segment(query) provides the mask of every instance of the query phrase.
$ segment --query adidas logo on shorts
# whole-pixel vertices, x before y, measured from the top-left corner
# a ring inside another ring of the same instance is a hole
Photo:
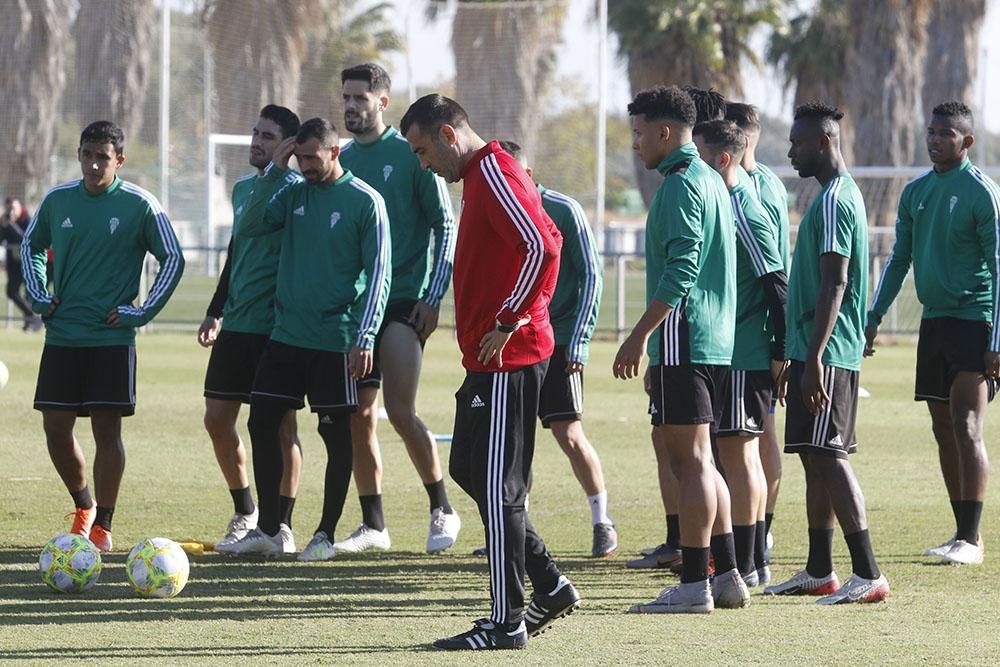
[[[746,425],[750,428],[757,428],[758,426],[757,422],[756,421],[753,417],[747,417],[746,421]]]
[[[482,400],[478,394],[474,396],[474,397],[470,405],[471,408],[480,408],[485,407],[485,403]]]
[[[299,216],[303,216],[305,215],[305,211],[304,206],[300,206],[293,211],[293,214]]]
[[[843,440],[840,434],[838,434],[833,438],[828,441],[828,445],[832,447],[843,448],[844,444]]]
[[[325,415],[321,418],[319,423],[324,424],[332,424],[333,422],[332,418],[328,415]]]

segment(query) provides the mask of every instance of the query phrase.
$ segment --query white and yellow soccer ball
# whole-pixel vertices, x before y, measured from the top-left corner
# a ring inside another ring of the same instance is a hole
[[[141,541],[130,552],[126,561],[126,572],[129,580],[138,594],[143,597],[170,598],[179,594],[185,586],[189,577],[190,565],[186,554],[178,544],[166,538],[156,537]]]
[[[2,390],[8,383],[10,375],[7,366],[0,360],[0,390]]]
[[[39,569],[42,580],[53,590],[64,593],[79,593],[90,589],[98,582],[102,568],[102,562],[99,550],[85,537],[75,534],[63,534],[53,537],[43,548],[39,557]]]

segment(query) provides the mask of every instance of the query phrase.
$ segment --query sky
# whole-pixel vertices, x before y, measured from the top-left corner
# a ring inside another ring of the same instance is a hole
[[[431,86],[454,77],[454,62],[450,46],[450,15],[431,23],[425,19],[426,0],[394,0],[395,10],[392,15],[397,30],[409,36],[410,60],[413,64],[411,77],[405,53],[390,59],[394,86],[400,91],[406,90],[411,79],[420,87]],[[581,89],[590,93],[590,99],[596,100],[598,63],[597,54],[598,30],[593,15],[595,0],[569,0],[569,9],[558,54],[558,78],[579,80]],[[992,132],[1000,132],[1000,0],[988,0],[989,8],[981,35],[981,54],[978,91],[975,107],[979,108],[979,115]],[[747,98],[769,115],[790,115],[791,95],[782,90],[782,76],[772,68],[757,69],[747,62],[744,66],[744,76]],[[607,84],[609,111],[624,110],[631,97],[624,60],[617,55],[617,45],[612,34],[609,38],[609,74]],[[762,52],[768,36],[763,31],[753,39],[753,45],[758,52]],[[376,0],[365,0],[366,5],[374,4]],[[809,5],[811,0],[802,0],[803,5]]]

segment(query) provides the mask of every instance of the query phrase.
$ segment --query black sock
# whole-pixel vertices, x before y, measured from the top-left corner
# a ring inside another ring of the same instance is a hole
[[[248,515],[254,513],[255,507],[249,486],[238,489],[230,489],[230,493],[232,497],[234,505],[234,512],[244,515]]]
[[[737,567],[735,553],[734,534],[731,532],[723,534],[712,536],[710,542],[711,552],[714,562],[715,572],[720,573],[727,572]]]
[[[90,493],[88,486],[84,486],[81,490],[74,492],[69,492],[74,502],[76,508],[88,509],[94,506],[94,502]]]
[[[973,545],[977,544],[981,515],[983,507],[983,502],[971,500],[958,501],[959,511],[957,525],[956,539],[963,540]]]
[[[765,513],[765,533],[770,533],[772,521],[773,521],[774,513]]]
[[[325,475],[323,509],[318,530],[325,532],[332,540],[344,506],[350,484],[352,468],[352,445],[349,414],[343,413],[325,413],[320,415],[318,431],[324,442],[328,457]]]
[[[760,569],[768,564],[765,557],[766,543],[766,530],[764,521],[758,521],[755,525],[754,558],[755,569]]]
[[[962,501],[951,500],[950,503],[952,509],[955,522],[956,526],[956,531],[959,524],[961,511],[960,510],[960,502]]]
[[[682,547],[682,571],[680,579],[681,583],[691,583],[708,580],[708,574],[709,548],[691,547]]]
[[[678,514],[669,514],[666,516],[667,526],[667,530],[666,543],[668,547],[675,549],[680,548],[680,539],[679,516]]]
[[[870,540],[869,531],[867,529],[845,536],[845,540],[850,551],[853,573],[867,579],[874,579],[879,577],[880,573],[874,557]]]
[[[745,576],[756,570],[754,556],[757,529],[755,524],[743,526],[737,525],[733,525],[733,535],[735,547],[735,558],[736,566],[742,576]]]
[[[806,570],[809,575],[816,578],[822,578],[827,576],[833,571],[832,556],[832,544],[834,529],[810,529],[808,530],[809,542],[809,551]]]
[[[445,514],[452,514],[453,510],[449,503],[443,477],[441,480],[428,484],[423,484],[428,495],[430,503],[430,512],[437,508],[442,508]]]
[[[280,431],[281,425],[289,406],[276,401],[252,399],[248,424],[252,447],[252,459],[259,511],[258,528],[264,533],[270,536],[276,536],[280,529],[280,508],[279,504],[280,484],[284,466],[280,443]]]
[[[107,531],[111,531],[113,514],[115,507],[107,507],[97,506],[96,513],[95,524],[99,525]]]
[[[279,498],[279,510],[280,522],[286,525],[291,529],[292,527],[292,515],[296,498],[282,495]]]
[[[379,531],[384,530],[384,519],[382,505],[382,496],[378,494],[373,495],[359,496],[362,512],[362,519],[364,524],[371,529]]]

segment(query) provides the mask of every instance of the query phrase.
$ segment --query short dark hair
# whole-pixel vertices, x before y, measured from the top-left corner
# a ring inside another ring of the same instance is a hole
[[[832,105],[822,102],[816,101],[812,101],[803,104],[795,108],[794,113],[793,120],[808,119],[813,119],[821,121],[829,121],[837,123],[844,117],[844,113]]]
[[[507,140],[503,140],[498,142],[501,148],[517,160],[520,160],[522,155],[522,147],[518,144],[512,141]]]
[[[370,92],[389,92],[391,89],[391,78],[385,69],[378,65],[373,63],[367,63],[345,68],[341,73],[341,80],[342,84],[348,80],[354,80],[365,81],[368,85]]]
[[[259,117],[269,120],[277,124],[281,129],[283,138],[287,138],[296,135],[300,128],[300,119],[294,112],[285,107],[273,104],[268,104],[261,109],[259,113]]]
[[[443,95],[432,93],[424,96],[415,101],[407,110],[401,119],[400,126],[401,132],[405,136],[413,125],[419,125],[422,131],[432,135],[436,135],[441,126],[446,124],[456,127],[469,124],[468,115],[462,106],[455,101]]]
[[[693,131],[693,135],[703,137],[704,143],[716,152],[725,151],[738,158],[744,154],[746,146],[746,136],[742,129],[734,122],[729,120],[715,120],[697,124]]]
[[[726,115],[724,119],[735,122],[738,127],[745,132],[759,132],[761,128],[759,117],[756,107],[752,104],[740,102],[729,102],[726,106]]]
[[[125,147],[125,139],[123,130],[120,127],[109,121],[95,121],[86,126],[82,132],[80,138],[80,147],[85,143],[111,144],[115,151],[116,155],[123,155]]]
[[[318,139],[323,146],[330,146],[337,145],[339,141],[339,134],[335,126],[329,120],[319,117],[314,117],[303,122],[296,135],[296,143],[301,144],[313,138]]]
[[[711,88],[706,90],[687,85],[681,87],[691,98],[695,105],[697,113],[696,124],[716,120],[724,119],[726,114],[727,103],[722,94]]]
[[[697,117],[695,106],[690,96],[677,86],[658,86],[638,92],[627,108],[628,112],[631,116],[643,115],[648,119],[668,119],[673,120],[689,128],[694,127]]]
[[[951,101],[936,105],[932,111],[932,115],[953,118],[962,128],[964,132],[971,132],[974,128],[974,119],[972,110],[962,102],[956,101]]]

